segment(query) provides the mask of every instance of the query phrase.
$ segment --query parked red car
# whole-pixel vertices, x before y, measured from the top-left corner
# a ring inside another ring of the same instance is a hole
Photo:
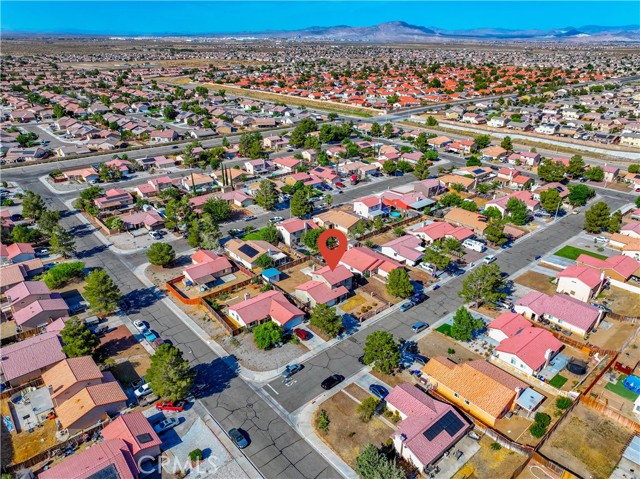
[[[295,335],[304,341],[305,340],[309,339],[310,335],[306,330],[298,328],[295,328],[293,331]]]
[[[173,411],[180,412],[184,411],[186,403],[185,401],[174,401],[176,402],[168,401],[160,402],[155,404],[156,409],[164,411]]]
[[[336,185],[334,186],[338,186],[336,187],[343,189],[347,187],[343,184],[344,183],[338,182],[334,184]]]

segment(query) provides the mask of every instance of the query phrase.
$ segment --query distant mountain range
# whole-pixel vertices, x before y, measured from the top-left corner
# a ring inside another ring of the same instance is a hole
[[[315,26],[299,30],[281,31],[248,32],[233,34],[215,35],[230,38],[247,37],[265,39],[286,39],[328,41],[364,42],[383,43],[424,43],[472,40],[477,41],[498,41],[502,40],[521,41],[599,42],[616,41],[640,41],[640,25],[632,25],[613,27],[590,25],[577,28],[573,27],[549,30],[514,30],[495,28],[484,28],[464,30],[446,30],[433,27],[426,27],[409,24],[401,21],[393,21],[371,26],[355,27],[344,25],[325,27]]]

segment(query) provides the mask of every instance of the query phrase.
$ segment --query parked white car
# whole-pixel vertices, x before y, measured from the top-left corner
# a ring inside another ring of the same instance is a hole
[[[485,264],[489,264],[495,261],[496,261],[497,258],[493,255],[489,255],[482,259]]]
[[[481,242],[470,239],[466,239],[462,244],[463,247],[477,252],[483,252],[486,250],[486,246],[482,243]]]

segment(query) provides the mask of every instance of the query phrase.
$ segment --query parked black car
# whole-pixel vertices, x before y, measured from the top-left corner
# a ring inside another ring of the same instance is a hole
[[[336,374],[327,378],[321,383],[321,387],[326,390],[328,390],[332,388],[344,380],[344,376],[343,376]]]

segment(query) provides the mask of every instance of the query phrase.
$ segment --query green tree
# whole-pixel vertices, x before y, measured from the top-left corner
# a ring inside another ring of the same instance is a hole
[[[425,121],[426,126],[432,127],[438,125],[438,122],[435,117],[431,116],[428,116],[426,122]]]
[[[169,120],[174,120],[178,115],[178,113],[173,106],[166,106],[162,111],[165,118]]]
[[[37,222],[37,226],[44,235],[50,237],[57,226],[62,214],[58,211],[44,210],[40,215]]]
[[[216,198],[211,198],[206,201],[202,207],[202,211],[210,216],[211,221],[218,223],[226,221],[232,217],[233,211],[229,203],[223,200]]]
[[[238,151],[241,156],[250,157],[251,159],[255,159],[264,157],[264,151],[262,146],[263,142],[261,134],[258,131],[253,132],[243,133],[239,141],[239,149]]]
[[[319,228],[315,229],[311,229],[304,232],[301,238],[303,243],[310,249],[314,251],[318,251],[318,239],[322,232],[325,231],[325,228]]]
[[[508,237],[504,231],[504,222],[501,220],[491,220],[488,225],[484,232],[485,237],[489,243],[496,245],[502,245],[508,241]]]
[[[461,196],[455,193],[446,193],[440,197],[439,202],[441,205],[446,207],[453,206],[459,206],[462,204],[463,200]]]
[[[600,233],[609,226],[610,220],[610,211],[607,204],[603,202],[598,202],[586,211],[585,216],[584,228],[587,232],[594,233]]]
[[[382,136],[382,129],[378,123],[374,122],[371,127],[370,132],[371,136],[375,138]]]
[[[58,103],[57,102],[55,106],[54,104],[53,113],[54,117],[57,119],[61,118],[61,117],[65,116],[66,112],[65,108],[60,104]]]
[[[499,266],[495,263],[490,264],[484,264],[467,274],[466,278],[463,282],[461,291],[459,292],[459,296],[464,299],[465,303],[471,303],[478,306],[487,303],[493,303],[507,296],[502,290],[505,284],[504,280],[501,276]]]
[[[267,269],[273,266],[274,262],[270,255],[266,253],[265,253],[263,254],[257,258],[255,263],[257,267],[259,267],[263,269]]]
[[[105,315],[111,313],[116,309],[121,297],[120,290],[107,273],[102,269],[95,269],[86,277],[86,284],[84,292],[84,296],[93,311]]]
[[[474,138],[474,142],[475,142],[479,149],[483,149],[487,147],[491,144],[491,137],[488,135],[484,135],[484,134],[478,136]]]
[[[282,329],[279,325],[272,321],[268,321],[254,328],[253,332],[256,345],[259,349],[267,349],[276,344],[282,341],[283,335]]]
[[[595,182],[599,182],[603,181],[604,177],[604,172],[602,168],[598,166],[594,167],[591,167],[585,171],[583,176],[590,180]]]
[[[311,325],[318,328],[331,338],[335,337],[339,332],[342,327],[342,319],[336,312],[335,307],[332,307],[325,304],[316,304],[311,311],[310,320]]]
[[[22,213],[25,218],[33,219],[37,221],[40,217],[47,209],[46,204],[40,195],[31,191],[27,191],[22,200]]]
[[[75,252],[75,240],[72,234],[65,230],[60,226],[56,226],[52,232],[50,240],[50,248],[53,253],[62,255],[65,259],[71,257]]]
[[[374,446],[369,443],[363,447],[356,459],[356,471],[361,479],[405,479],[406,476],[404,472]]]
[[[202,242],[202,234],[199,225],[197,221],[193,221],[189,228],[188,232],[188,236],[187,240],[189,245],[194,248],[200,246]]]
[[[370,365],[372,364],[375,369],[386,374],[391,374],[398,366],[400,362],[401,356],[398,343],[395,340],[392,334],[386,331],[376,331],[367,335],[364,346],[364,356],[363,360],[365,364]]]
[[[390,138],[393,137],[394,133],[393,126],[390,122],[387,122],[384,126],[383,130],[383,134],[386,138]]]
[[[526,205],[523,201],[513,197],[508,200],[507,205],[507,210],[509,214],[509,218],[512,223],[516,225],[521,225],[525,224],[528,216],[528,211]]]
[[[72,280],[84,278],[84,263],[79,261],[75,262],[63,262],[57,264],[43,274],[42,279],[50,289],[55,289],[59,288]]]
[[[268,180],[261,180],[259,188],[257,192],[256,191],[255,201],[258,205],[268,210],[273,210],[278,202],[278,196],[279,196],[274,183]]]
[[[329,418],[326,411],[327,410],[321,409],[318,415],[316,421],[317,428],[327,433],[330,422]]]
[[[124,221],[120,218],[116,216],[112,216],[104,220],[104,224],[110,229],[118,231],[122,231],[124,228]]]
[[[151,264],[165,267],[171,263],[175,260],[176,254],[173,248],[170,244],[161,242],[157,242],[152,244],[150,248],[147,251],[147,258]]]
[[[274,245],[277,245],[279,242],[279,234],[277,229],[275,225],[271,224],[262,229],[261,234],[262,240]]]
[[[439,270],[443,270],[448,267],[451,261],[450,258],[441,252],[436,250],[433,248],[427,247],[424,252],[423,262],[432,264]]]
[[[39,230],[22,225],[16,225],[11,231],[11,238],[14,243],[32,243],[37,241],[41,238],[41,234]]]
[[[585,170],[585,163],[581,155],[577,154],[572,156],[567,167],[566,172],[570,177],[574,178],[579,177],[583,175]]]
[[[503,217],[501,210],[494,206],[489,206],[484,210],[483,215],[489,219],[493,219],[497,221],[500,221]]]
[[[457,340],[465,342],[472,339],[474,331],[480,330],[484,327],[484,323],[480,318],[476,318],[464,307],[459,308],[454,315],[453,322],[451,329],[451,337]]]
[[[188,396],[195,379],[196,373],[190,366],[188,361],[184,358],[181,350],[174,346],[168,343],[163,343],[155,352],[151,358],[151,363],[145,375],[145,379],[149,384],[152,390],[155,394],[163,399],[173,401],[183,399]]]
[[[622,213],[619,211],[615,211],[611,216],[609,222],[607,226],[607,231],[610,233],[616,233],[620,232],[621,225],[622,221]]]
[[[291,214],[298,217],[305,216],[311,213],[313,209],[311,202],[309,200],[308,195],[306,191],[301,189],[295,192],[292,197],[290,201]]]
[[[414,171],[414,176],[419,180],[423,180],[427,178],[430,174],[429,170],[430,166],[429,162],[422,156],[418,161],[415,166]]]
[[[393,296],[402,298],[406,298],[412,295],[414,291],[413,285],[411,283],[409,275],[405,269],[401,268],[396,268],[389,273],[386,285],[387,292]]]
[[[543,209],[550,213],[555,213],[562,203],[562,200],[558,192],[555,188],[551,188],[540,193],[540,203]]]
[[[510,137],[511,136],[505,136],[501,142],[500,146],[506,150],[509,151],[513,151],[513,147],[512,140]]]
[[[394,175],[397,169],[396,163],[392,160],[388,160],[386,161],[385,161],[382,168],[384,172],[388,175]]]
[[[568,186],[570,193],[567,198],[570,204],[575,207],[585,205],[589,199],[595,195],[595,191],[587,186],[582,184]]]
[[[84,322],[75,317],[66,322],[60,334],[64,345],[62,349],[67,357],[73,358],[92,355],[100,342],[97,336],[88,329]]]
[[[564,179],[565,171],[565,167],[561,162],[557,161],[553,161],[549,159],[544,159],[538,168],[538,175],[542,180],[550,182],[559,182]]]
[[[366,423],[370,421],[374,414],[377,407],[380,402],[373,397],[367,397],[357,406],[356,410],[361,420]]]
[[[472,155],[472,156],[468,158],[466,162],[466,166],[482,166],[482,161],[476,155]]]

